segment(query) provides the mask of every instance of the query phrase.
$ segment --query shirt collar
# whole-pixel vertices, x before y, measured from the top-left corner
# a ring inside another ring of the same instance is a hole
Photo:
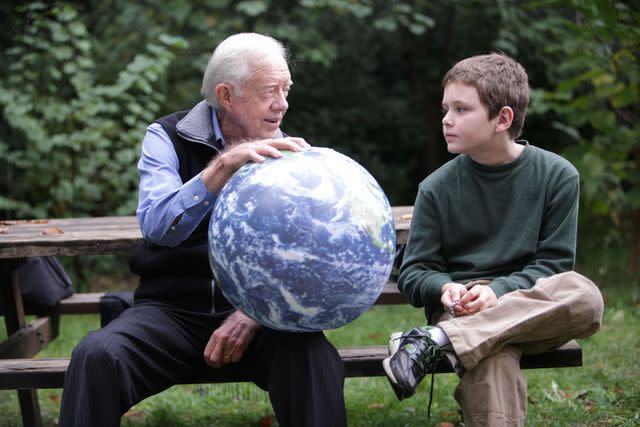
[[[214,135],[216,142],[220,143],[223,146],[225,146],[224,138],[221,130],[216,108],[211,108],[212,119]],[[279,128],[276,135],[276,138],[281,138],[286,137]]]
[[[223,147],[225,144],[224,138],[221,130],[220,125],[217,114],[217,108],[213,108],[211,109],[212,113],[212,120],[213,126],[214,136],[217,142],[221,143]]]

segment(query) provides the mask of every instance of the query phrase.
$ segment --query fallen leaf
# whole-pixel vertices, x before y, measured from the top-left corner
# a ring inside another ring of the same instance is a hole
[[[56,403],[58,403],[61,399],[60,395],[56,394],[51,394],[53,395],[49,395],[49,399],[53,402]]]
[[[380,332],[376,332],[368,334],[368,338],[372,339],[373,340],[378,340],[382,338],[383,338],[384,335]]]
[[[585,410],[590,413],[593,413],[595,410],[595,405],[592,403],[587,403],[589,404],[585,405]]]
[[[263,427],[268,427],[272,425],[273,419],[274,417],[271,415],[263,417],[260,421],[260,426]]]
[[[43,229],[42,234],[45,235],[49,235],[64,234],[64,230],[59,227],[53,226],[52,227],[48,227]]]
[[[49,222],[49,220],[47,219],[35,219],[31,220],[6,220],[0,221],[0,225],[7,225],[26,224],[45,224]]]
[[[134,423],[138,423],[143,421],[147,414],[143,411],[139,410],[130,410],[124,414],[124,418],[125,417],[129,420]]]
[[[372,403],[367,405],[368,409],[376,409],[383,408],[385,406],[384,403]]]

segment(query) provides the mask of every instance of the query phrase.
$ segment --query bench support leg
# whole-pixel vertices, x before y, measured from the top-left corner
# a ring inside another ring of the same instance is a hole
[[[17,331],[25,327],[26,323],[18,278],[17,270],[19,263],[14,260],[0,260],[0,303],[4,311],[5,322],[7,331],[9,337]],[[36,389],[30,389],[26,390],[18,390],[18,395],[24,427],[42,427],[42,422],[40,408]]]
[[[43,426],[40,409],[37,392],[36,388],[27,390],[18,390],[18,395],[20,404],[23,426],[24,427],[41,427]]]

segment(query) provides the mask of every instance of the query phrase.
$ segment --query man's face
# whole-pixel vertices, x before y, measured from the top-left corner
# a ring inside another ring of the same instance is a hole
[[[493,139],[496,127],[497,117],[490,120],[487,108],[481,102],[477,90],[474,86],[455,81],[448,83],[445,87],[442,102],[442,107],[444,115],[442,122],[443,126],[443,132],[449,152],[457,154],[463,153],[470,155],[473,159],[483,157],[494,149]]]
[[[232,90],[230,94],[231,101],[227,110],[225,120],[225,136],[233,138],[266,139],[275,137],[285,114],[288,108],[287,97],[292,84],[291,77],[286,61],[280,57],[272,57],[265,61],[254,65],[252,76],[240,90],[239,94]]]

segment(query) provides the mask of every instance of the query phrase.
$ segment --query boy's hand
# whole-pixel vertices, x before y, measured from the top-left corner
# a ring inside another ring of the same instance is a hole
[[[456,308],[456,315],[459,316],[475,314],[480,311],[494,307],[497,303],[497,297],[493,290],[489,286],[478,284],[471,287],[461,298],[459,303]]]
[[[463,285],[458,283],[450,282],[443,285],[442,290],[441,302],[445,311],[450,313],[455,316],[462,315],[460,311],[461,307],[460,308],[461,301],[464,295],[468,292],[467,288]]]

